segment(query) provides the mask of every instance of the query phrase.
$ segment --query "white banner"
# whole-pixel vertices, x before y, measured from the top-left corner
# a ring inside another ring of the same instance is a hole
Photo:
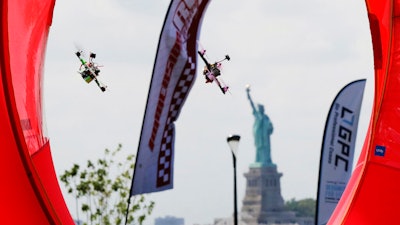
[[[195,80],[196,72],[197,48],[197,40],[199,35],[203,15],[207,7],[209,0],[172,0],[169,7],[160,37],[155,63],[152,76],[142,128],[132,182],[131,195],[154,192],[160,191],[173,188],[174,141],[174,123],[177,119],[184,103]]]
[[[338,93],[331,106],[326,123],[325,128],[321,152],[319,178],[317,198],[316,217],[316,225],[326,225],[338,202],[351,176],[356,138],[360,111],[366,80],[362,79],[353,82],[347,85]]]

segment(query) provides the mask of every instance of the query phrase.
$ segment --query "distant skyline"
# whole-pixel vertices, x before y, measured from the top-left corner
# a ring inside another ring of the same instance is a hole
[[[246,83],[251,85],[254,102],[264,104],[266,112],[274,125],[274,131],[271,137],[271,157],[281,174],[282,195],[285,201],[292,199],[316,198],[319,160],[323,131],[329,107],[339,90],[352,81],[363,78],[367,80],[358,131],[356,161],[364,140],[370,117],[374,88],[372,47],[365,2],[342,0],[333,1],[321,0],[253,1],[221,0],[210,2],[204,18],[199,42],[207,49],[209,60],[217,60],[229,53],[231,60],[225,63],[222,78],[230,87],[230,94],[224,95],[212,84],[206,84],[200,71],[204,65],[199,60],[197,78],[176,124],[174,189],[145,196],[156,203],[153,213],[144,224],[153,225],[155,218],[168,215],[185,218],[185,224],[211,224],[215,218],[226,218],[233,214],[232,160],[226,138],[229,134],[239,134],[241,138],[237,157],[238,175],[238,202],[240,211],[245,190],[245,179],[243,175],[255,158],[254,140],[252,134],[253,119],[245,90]],[[71,0],[67,1],[56,1],[52,26],[50,30],[45,63],[44,88],[44,108],[55,167],[58,175],[76,163],[84,164],[88,159],[97,159],[106,148],[115,149],[120,142],[125,154],[136,153],[147,95],[159,36],[169,1],[90,0],[86,1]],[[97,61],[103,66],[99,77],[110,89],[103,93],[93,84],[86,84],[77,72],[79,65],[75,55],[75,43],[97,54]],[[72,215],[75,216],[75,202],[64,190],[64,195]]]
[[[155,220],[154,224],[157,225],[184,225],[184,218],[180,218],[172,216],[167,215],[163,217],[159,217],[155,218]]]

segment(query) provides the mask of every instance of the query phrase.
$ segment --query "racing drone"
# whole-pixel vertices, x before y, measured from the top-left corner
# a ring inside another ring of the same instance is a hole
[[[96,54],[91,52],[89,56],[89,60],[87,61],[86,61],[81,57],[83,53],[82,51],[77,51],[75,54],[79,59],[81,63],[78,72],[87,83],[89,83],[94,80],[97,85],[103,92],[106,90],[107,86],[106,86],[99,81],[97,77],[99,76],[100,70],[98,65],[94,61],[95,57],[96,59]]]
[[[219,78],[218,78],[221,74],[222,65],[222,61],[227,60],[229,61],[230,59],[229,55],[226,55],[224,59],[216,62],[212,64],[207,61],[205,54],[206,50],[201,50],[203,51],[198,51],[198,53],[206,65],[203,70],[203,74],[205,77],[206,83],[211,83],[215,81],[218,86],[223,93],[224,94],[228,91],[229,87],[223,83],[223,81]]]

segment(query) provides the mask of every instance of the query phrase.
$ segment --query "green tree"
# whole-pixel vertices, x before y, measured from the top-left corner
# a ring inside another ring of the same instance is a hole
[[[105,149],[103,157],[94,162],[89,159],[85,168],[81,168],[78,164],[74,164],[70,170],[66,170],[60,177],[61,181],[67,189],[68,193],[74,196],[76,200],[78,219],[83,220],[85,225],[119,225],[125,222],[125,216],[127,208],[127,201],[129,194],[132,176],[132,172],[134,168],[134,155],[128,155],[123,162],[116,163],[115,156],[121,151],[123,145],[119,144],[116,150],[112,151]],[[154,202],[148,202],[143,195],[132,197],[129,209],[129,216],[127,219],[128,224],[136,223],[141,224],[152,211],[154,206]],[[81,212],[87,219],[78,218]]]
[[[297,201],[293,198],[285,203],[285,207],[287,210],[294,211],[296,212],[297,216],[302,216],[306,217],[307,216],[311,217],[315,217],[316,205],[316,200],[312,199],[313,198],[308,198]]]

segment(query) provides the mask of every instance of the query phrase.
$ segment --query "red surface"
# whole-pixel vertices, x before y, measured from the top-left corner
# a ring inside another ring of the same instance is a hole
[[[357,224],[370,225],[383,224],[388,225],[399,224],[400,210],[400,107],[400,25],[399,20],[400,0],[366,0],[373,44],[375,71],[375,95],[372,116],[367,136],[357,166],[343,195],[328,224]],[[376,145],[385,147],[385,154],[381,156],[375,154]]]
[[[53,166],[48,139],[43,135],[42,106],[42,85],[43,63],[48,34],[51,23],[55,0],[1,0],[0,5],[0,22],[1,26],[0,49],[0,141],[1,145],[0,170],[1,177],[0,194],[0,212],[1,224],[74,224],[64,201]]]

